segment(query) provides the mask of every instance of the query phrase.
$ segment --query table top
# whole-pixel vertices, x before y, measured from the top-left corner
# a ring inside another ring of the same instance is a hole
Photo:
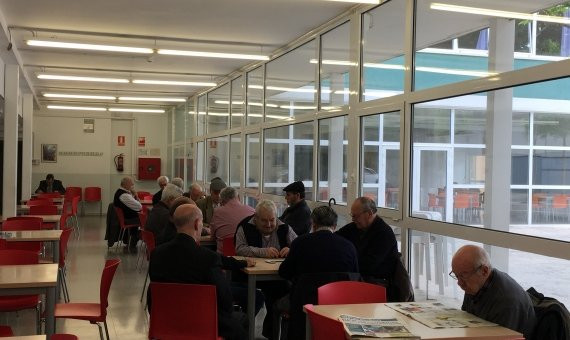
[[[154,204],[152,202],[152,200],[146,200],[142,199],[144,200],[140,200],[140,203],[144,205],[150,205]]]
[[[3,337],[3,339],[8,340],[46,340],[46,335],[35,335],[31,336],[19,336],[7,337]]]
[[[59,197],[61,198],[53,198],[50,200],[54,203],[64,204],[63,203],[64,201],[64,197]],[[22,199],[21,202],[23,204],[27,204],[25,203],[29,200],[25,199]]]
[[[59,222],[61,218],[61,214],[57,214],[59,215],[27,215],[25,216],[37,217],[41,217],[45,223],[55,223]]]
[[[413,319],[392,309],[381,303],[372,303],[369,304],[331,305],[314,305],[314,311],[330,318],[337,319],[342,314],[372,318],[390,318],[397,317],[407,327],[409,331],[415,335],[420,336],[422,340],[427,339],[435,340],[438,339],[457,339],[461,338],[480,339],[520,339],[522,335],[512,330],[499,326],[490,327],[460,328],[432,329]]]
[[[30,208],[30,206],[23,204],[25,205],[18,205],[17,207],[17,211],[20,212],[29,212]],[[61,204],[55,204],[59,213],[60,212],[63,210],[63,205]]]
[[[5,238],[7,242],[16,241],[20,242],[25,241],[56,241],[60,240],[61,235],[63,231],[61,230],[31,230],[27,231],[7,231],[3,234],[9,233],[10,236]]]
[[[25,288],[48,287],[56,286],[57,282],[58,264],[15,265],[0,266],[0,289],[13,288]]]
[[[279,267],[283,259],[256,258],[255,257],[256,262],[256,266],[250,267],[242,268],[242,271],[249,275],[274,275],[278,274]],[[236,259],[241,260],[245,258],[242,256],[235,256]]]

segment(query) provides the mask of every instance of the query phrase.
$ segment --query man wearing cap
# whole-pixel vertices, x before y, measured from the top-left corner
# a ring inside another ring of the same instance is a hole
[[[311,211],[305,200],[305,188],[302,181],[295,181],[284,188],[285,198],[289,206],[283,213],[279,219],[293,228],[293,229],[297,235],[302,235],[308,233],[311,228]]]
[[[202,212],[203,216],[203,222],[209,225],[211,222],[215,208],[219,206],[221,202],[220,195],[221,190],[226,187],[226,183],[219,177],[216,177],[211,180],[210,185],[210,194],[204,198],[195,202]]]

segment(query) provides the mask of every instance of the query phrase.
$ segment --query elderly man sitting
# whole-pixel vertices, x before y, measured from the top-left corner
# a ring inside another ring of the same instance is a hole
[[[156,240],[158,240],[163,231],[172,223],[171,220],[169,210],[174,200],[182,195],[182,189],[173,184],[169,183],[164,188],[162,191],[162,196],[160,201],[150,211],[145,226],[145,230],[151,231],[154,235]]]
[[[251,207],[240,202],[238,193],[236,189],[232,187],[226,187],[220,192],[221,206],[215,210],[210,225],[211,234],[212,240],[217,240],[217,250],[219,253],[223,253],[223,239],[234,236],[238,223],[248,216],[251,216],[255,210]]]
[[[155,205],[161,200],[162,194],[164,188],[169,182],[169,178],[166,176],[159,176],[157,180],[157,184],[159,185],[160,189],[160,190],[156,192],[153,196],[152,200],[152,204]]]
[[[512,278],[507,274],[491,266],[488,253],[482,248],[474,245],[467,245],[460,248],[455,254],[452,260],[452,270],[449,275],[458,281],[458,285],[465,291],[462,309],[484,319],[514,330],[523,333],[527,340],[531,337],[536,321],[533,305],[526,291]]]

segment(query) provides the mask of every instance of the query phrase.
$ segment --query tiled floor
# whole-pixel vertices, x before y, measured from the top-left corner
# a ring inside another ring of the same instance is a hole
[[[81,236],[79,240],[72,238],[68,246],[68,272],[67,279],[70,294],[71,302],[98,302],[100,279],[105,259],[110,258],[120,258],[122,262],[118,268],[110,290],[107,320],[111,339],[134,340],[148,339],[148,316],[140,299],[146,268],[146,261],[141,272],[136,267],[137,255],[112,250],[108,252],[104,239],[105,227],[105,216],[80,217],[81,231]],[[35,331],[34,311],[24,311],[19,313],[0,313],[0,324],[11,325],[16,335],[32,335]],[[81,340],[94,340],[99,339],[98,327],[86,321],[68,320],[58,320],[56,330],[60,333],[69,333],[77,335]],[[258,315],[256,324],[260,325],[265,314],[263,309]],[[257,326],[258,339],[265,339],[260,336],[260,330]]]

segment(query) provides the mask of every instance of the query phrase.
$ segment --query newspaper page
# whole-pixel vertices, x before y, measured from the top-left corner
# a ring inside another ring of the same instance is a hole
[[[351,337],[356,337],[361,336],[381,338],[402,339],[421,339],[417,336],[411,334],[403,324],[396,318],[383,319],[371,318],[365,318],[348,315],[340,315],[339,319],[342,321],[348,333]]]
[[[483,327],[495,326],[497,325],[466,312],[439,302],[410,302],[408,303],[386,303],[387,306],[431,328],[460,328]]]

